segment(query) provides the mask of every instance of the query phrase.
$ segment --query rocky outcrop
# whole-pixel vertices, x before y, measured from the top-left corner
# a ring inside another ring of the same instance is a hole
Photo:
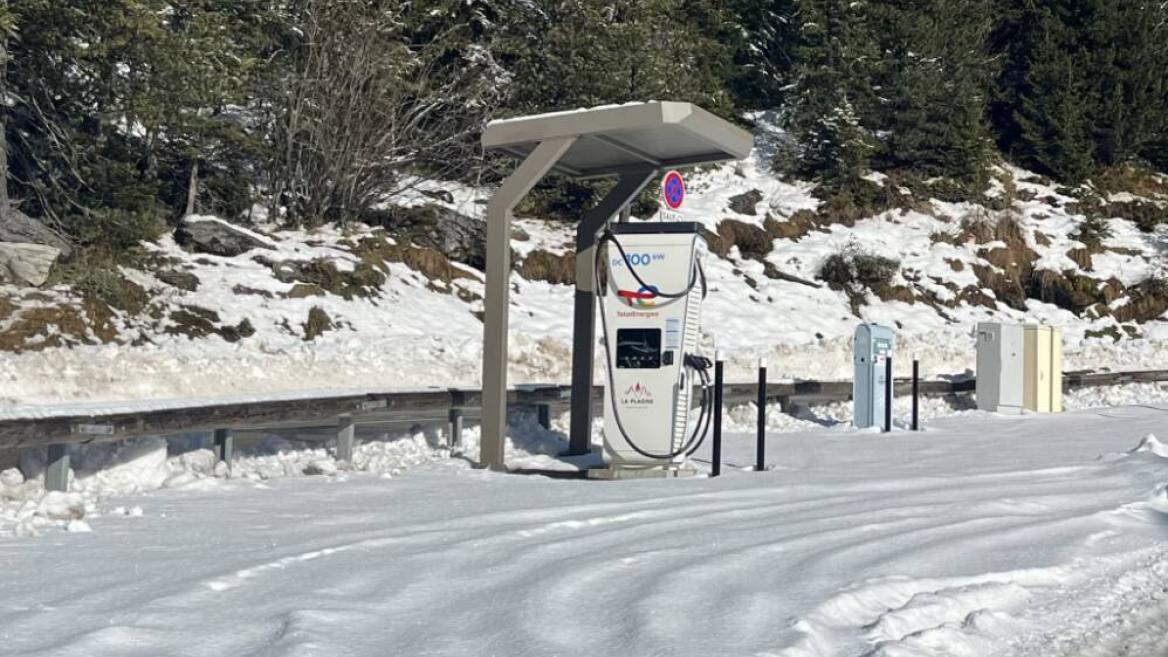
[[[53,247],[59,251],[61,256],[66,257],[70,256],[72,252],[70,243],[39,221],[28,216],[14,208],[8,208],[0,211],[0,242],[30,243]]]
[[[763,193],[755,188],[745,193],[734,196],[729,199],[729,208],[733,211],[739,214],[752,216],[757,214],[756,207],[764,198]]]
[[[175,232],[175,241],[187,249],[197,252],[227,257],[233,257],[257,249],[275,250],[276,246],[271,240],[257,233],[231,224],[218,218],[199,216],[188,216],[181,221]]]
[[[45,283],[54,263],[62,252],[55,247],[40,244],[7,242],[0,242],[0,282],[18,285],[39,287]]]
[[[486,223],[439,206],[428,205],[408,208],[396,207],[385,208],[366,218],[367,223],[384,227],[395,238],[440,252],[452,261],[458,262],[480,270],[486,270]]]

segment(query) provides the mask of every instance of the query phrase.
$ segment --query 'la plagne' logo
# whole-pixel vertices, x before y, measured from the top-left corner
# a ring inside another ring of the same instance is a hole
[[[622,397],[621,402],[625,405],[650,405],[654,403],[652,394],[649,388],[638,382],[637,382],[627,388]]]

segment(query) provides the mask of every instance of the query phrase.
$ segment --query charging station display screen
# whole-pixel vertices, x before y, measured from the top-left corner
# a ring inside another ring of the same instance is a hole
[[[661,353],[662,331],[658,329],[618,329],[616,343],[616,367],[624,369],[655,369],[661,367]]]

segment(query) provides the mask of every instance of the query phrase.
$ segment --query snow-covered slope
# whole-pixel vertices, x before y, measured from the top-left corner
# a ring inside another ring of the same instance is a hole
[[[857,321],[874,321],[898,326],[897,362],[919,358],[927,376],[962,374],[974,370],[971,330],[978,320],[1037,321],[1062,326],[1066,340],[1066,370],[1168,368],[1168,325],[1120,320],[1140,283],[1160,273],[1165,239],[1118,217],[1109,221],[1111,234],[1091,253],[1075,255],[1082,209],[1061,190],[1021,171],[1002,167],[990,195],[1009,212],[994,212],[980,205],[917,199],[900,207],[854,220],[822,209],[810,184],[778,180],[769,170],[769,142],[762,140],[749,160],[690,175],[684,218],[705,224],[716,252],[706,264],[711,291],[704,314],[706,347],[727,353],[730,379],[747,379],[757,358],[767,359],[772,377],[831,379],[851,376],[850,338]],[[228,257],[186,252],[169,238],[149,246],[154,262],[198,278],[193,291],[161,279],[157,267],[122,268],[124,278],[143,288],[152,301],[139,315],[114,310],[110,336],[52,326],[20,343],[21,352],[0,355],[0,404],[202,396],[329,388],[381,388],[478,384],[481,350],[482,272],[435,256],[374,260],[383,282],[346,288],[345,275],[367,271],[378,253],[359,247],[367,239],[389,248],[411,248],[364,228],[281,231],[266,227],[277,248]],[[560,382],[568,380],[572,295],[570,286],[515,274],[512,278],[511,369],[513,382]],[[834,254],[886,256],[900,262],[893,277],[878,289],[847,292],[815,280],[822,264]],[[1031,298],[1015,309],[993,287],[1021,267],[1051,278],[1051,297],[1085,288],[1087,300],[1114,296],[1078,313]],[[520,264],[537,253],[561,256],[572,245],[572,225],[522,217],[513,245]],[[430,182],[394,203],[442,207],[481,222],[487,191]],[[32,309],[82,302],[62,287],[36,294],[4,287],[0,293],[16,310],[0,305],[0,336]],[[331,291],[313,283],[323,276],[338,284]],[[892,181],[874,175],[872,179],[897,194]]]

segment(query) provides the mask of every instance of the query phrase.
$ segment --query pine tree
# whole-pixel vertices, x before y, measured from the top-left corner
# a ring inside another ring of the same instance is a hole
[[[798,37],[795,0],[733,0],[727,4],[733,17],[732,28],[722,38],[731,45],[734,66],[729,81],[739,107],[752,109],[776,109],[784,100],[784,88],[790,83],[794,61],[794,52]]]
[[[991,27],[989,0],[921,0],[899,1],[880,0],[872,4],[880,55],[877,77],[881,100],[877,119],[881,134],[885,135],[879,157],[883,166],[911,169],[928,176],[947,176],[979,187],[986,179],[991,144],[984,114],[993,66],[986,41]]]
[[[855,184],[867,169],[875,143],[871,131],[863,124],[863,116],[869,115],[877,100],[871,74],[875,59],[865,3],[846,0],[801,0],[798,14],[800,37],[794,83],[790,92],[791,102],[785,117],[786,126],[797,143],[795,170],[823,181],[833,187],[842,188]],[[782,169],[791,168],[781,162],[775,164]]]
[[[1145,152],[1168,123],[1168,24],[1168,3],[1153,1],[1110,2],[1099,0],[1092,3],[1093,12],[1085,27],[1085,58],[1088,71],[1090,131],[1098,165],[1108,166],[1130,162]]]
[[[1162,2],[1139,0],[1118,3],[1111,0],[1055,0],[1048,2],[998,0],[1002,17],[992,40],[1005,63],[996,82],[990,114],[1000,147],[1021,163],[1068,182],[1079,182],[1100,167],[1124,163],[1162,151],[1168,115],[1168,7]]]
[[[511,110],[522,113],[570,109],[612,103],[653,100],[690,101],[728,117],[733,116],[733,103],[725,83],[729,75],[730,52],[710,34],[722,29],[722,17],[713,4],[705,0],[557,0],[541,4],[542,11],[518,34],[512,36],[508,48],[518,54],[511,68],[515,76],[515,93]]]

